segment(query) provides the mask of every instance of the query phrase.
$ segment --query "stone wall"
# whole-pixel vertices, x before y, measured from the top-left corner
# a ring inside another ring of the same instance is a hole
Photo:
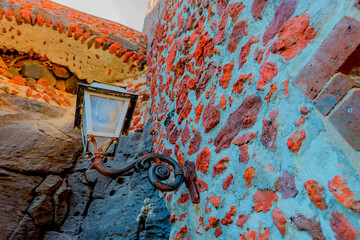
[[[300,0],[246,0],[242,1],[226,0],[160,0],[145,20],[144,32],[148,35],[147,71],[147,83],[151,92],[150,120],[153,124],[153,152],[159,152],[177,159],[180,165],[187,159],[195,163],[201,189],[199,204],[190,203],[188,190],[183,186],[177,192],[164,194],[171,216],[171,239],[358,239],[360,230],[360,185],[359,72],[360,18],[358,1]]]

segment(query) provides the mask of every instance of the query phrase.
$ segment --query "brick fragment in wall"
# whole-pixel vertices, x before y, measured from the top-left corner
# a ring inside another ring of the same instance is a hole
[[[316,34],[314,28],[310,25],[309,21],[310,19],[309,14],[303,14],[299,16],[294,17],[286,21],[281,27],[279,31],[278,39],[275,40],[270,49],[273,54],[279,54],[286,60],[293,58],[309,44],[311,40],[315,38]]]
[[[261,99],[255,95],[251,95],[246,97],[243,101],[241,105],[230,115],[226,123],[220,130],[218,134],[214,140],[214,145],[217,147],[215,151],[218,152],[223,148],[228,148],[233,138],[238,134],[241,129],[247,129],[251,127],[255,122],[257,118],[260,108],[262,104]]]
[[[360,151],[360,127],[359,129],[360,123],[360,89],[356,89],[355,91],[351,92],[349,98],[341,104],[335,112],[329,116],[331,123],[336,127],[339,132],[345,139],[355,150]]]
[[[291,198],[295,197],[298,193],[298,191],[296,188],[295,182],[295,178],[292,176],[286,171],[284,171],[281,177],[276,181],[275,185],[275,189],[280,192],[282,193],[282,198],[284,199]]]
[[[306,218],[305,216],[301,214],[297,214],[297,216],[293,218],[292,219],[292,220],[299,231],[306,231],[310,235],[312,239],[325,240],[327,240],[326,239],[323,233],[320,222],[315,219],[317,218],[314,217],[310,218]]]
[[[254,0],[252,6],[251,11],[252,9],[252,15],[254,18],[255,19],[262,19],[262,13],[264,8],[268,1],[269,0]]]
[[[294,83],[309,99],[313,100],[319,93],[325,85],[338,70],[346,60],[355,50],[358,47],[360,34],[360,22],[352,18],[344,16],[334,27],[331,32],[322,43],[317,51],[308,62],[294,81]]]
[[[351,89],[355,87],[360,87],[360,82],[358,82],[353,78],[345,75],[338,73],[331,78],[329,83],[318,96],[315,101],[315,107],[326,117],[330,112],[335,106],[335,105],[339,103],[348,92]]]
[[[299,1],[300,0],[283,0],[276,8],[273,21],[272,21],[270,25],[265,32],[263,36],[263,42],[264,46],[266,46],[268,42],[274,38],[283,24],[292,16],[297,8]]]
[[[331,228],[335,233],[335,238],[338,240],[353,240],[357,239],[360,235],[360,234],[354,227],[341,213],[334,211],[331,214],[330,224]]]

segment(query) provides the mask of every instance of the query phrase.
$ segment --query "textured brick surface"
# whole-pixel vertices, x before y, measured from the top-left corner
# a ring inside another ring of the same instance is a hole
[[[348,92],[351,88],[356,87],[360,87],[360,83],[359,80],[357,83],[355,79],[345,75],[340,74],[336,74],[330,81],[330,82],[319,95],[315,100],[316,108],[326,117],[329,113],[335,106]]]
[[[360,152],[360,90],[355,90],[346,101],[344,101],[338,109],[329,117],[331,122],[335,125],[338,130],[352,147]]]
[[[359,46],[360,30],[360,22],[352,18],[347,17],[343,17],[339,23],[334,28],[324,41],[319,48],[299,74],[294,83],[309,99],[313,100],[319,93],[324,86],[337,71],[346,60],[355,50]]]

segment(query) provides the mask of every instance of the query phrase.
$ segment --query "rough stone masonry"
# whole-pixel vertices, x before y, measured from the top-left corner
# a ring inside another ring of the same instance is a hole
[[[352,240],[359,239],[360,233],[360,68],[360,14],[358,1],[326,0],[313,1],[307,0],[169,0],[158,0],[156,5],[151,1],[152,10],[146,17],[144,31],[148,35],[147,65],[147,84],[151,92],[150,103],[150,120],[153,124],[153,150],[176,158],[181,165],[186,159],[195,163],[201,189],[199,205],[191,203],[188,190],[184,187],[173,193],[163,194],[171,215],[171,239],[323,239]]]

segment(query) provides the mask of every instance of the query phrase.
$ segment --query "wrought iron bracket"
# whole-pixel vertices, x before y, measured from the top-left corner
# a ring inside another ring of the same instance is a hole
[[[194,162],[186,161],[183,168],[173,159],[165,155],[159,154],[148,154],[140,157],[124,167],[119,169],[110,168],[104,164],[104,162],[106,155],[106,150],[113,141],[117,141],[114,139],[109,142],[104,151],[100,147],[100,151],[93,153],[91,160],[93,162],[89,169],[95,169],[103,175],[113,178],[124,175],[132,170],[139,172],[147,169],[149,182],[158,190],[167,192],[169,191],[173,191],[179,188],[184,181],[189,190],[192,203],[198,203],[200,199],[199,191],[199,187],[197,184],[197,177]],[[171,176],[171,170],[174,174],[174,181],[167,181]],[[95,147],[97,142],[93,139],[92,139]]]

